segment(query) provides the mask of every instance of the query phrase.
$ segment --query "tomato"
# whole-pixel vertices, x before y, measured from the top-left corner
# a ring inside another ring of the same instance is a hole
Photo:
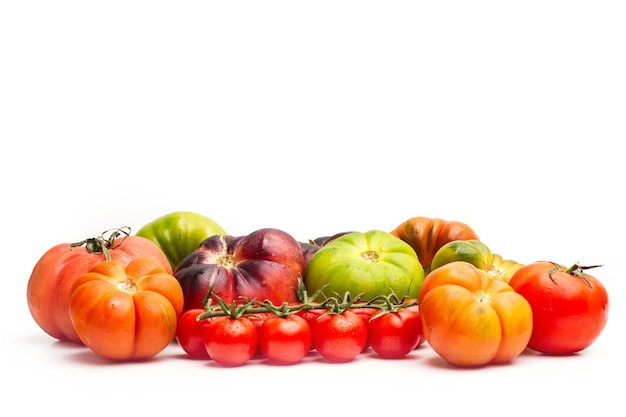
[[[257,325],[251,320],[244,316],[238,317],[221,316],[208,319],[209,323],[205,330],[205,338],[204,342],[206,351],[213,360],[222,366],[231,367],[241,366],[248,362],[255,354],[258,348],[259,332]]]
[[[350,309],[355,313],[366,323],[375,315],[379,313],[379,309],[372,307],[358,307]],[[369,332],[368,337],[364,346],[363,350],[367,349],[370,345],[369,340]],[[354,303],[358,305],[363,303]]]
[[[331,362],[337,363],[353,361],[364,349],[367,339],[367,327],[363,319],[349,309],[340,313],[330,313],[319,317],[315,322],[312,329],[313,335],[313,344],[314,348],[322,357]]]
[[[192,252],[207,238],[214,235],[225,235],[226,233],[222,227],[212,219],[198,213],[182,211],[176,211],[164,215],[144,225],[136,234],[151,240],[163,251],[170,263],[172,269],[175,269],[179,262]]]
[[[325,296],[330,297],[348,292],[353,295],[362,294],[362,298],[365,302],[379,295],[387,295],[392,292],[401,297],[407,295],[417,297],[424,278],[424,272],[415,252],[407,243],[387,232],[373,230],[366,232],[352,232],[339,237],[321,247],[311,258],[305,271],[304,282],[307,292],[313,294],[320,289]]]
[[[447,263],[454,261],[463,261],[471,263],[478,268],[486,271],[494,278],[508,282],[512,275],[523,265],[512,260],[504,260],[500,255],[492,253],[490,249],[484,242],[477,240],[456,240],[445,244],[437,251],[433,257],[431,265],[431,271]]]
[[[197,359],[210,359],[204,344],[204,333],[209,323],[209,319],[197,320],[197,317],[206,311],[203,309],[192,309],[183,313],[179,318],[177,323],[176,340],[183,350],[191,357]]]
[[[467,224],[457,221],[449,221],[437,218],[421,217],[414,217],[405,221],[390,232],[409,244],[415,251],[426,273],[430,272],[432,259],[435,254],[442,246],[451,241],[460,240],[479,239],[477,234]]]
[[[70,289],[75,280],[80,276],[86,273],[96,264],[106,259],[105,251],[113,259],[120,260],[125,266],[133,259],[141,257],[153,258],[163,265],[168,273],[172,273],[171,267],[166,257],[156,244],[146,238],[128,235],[126,229],[119,229],[114,231],[107,237],[100,236],[95,238],[90,238],[78,243],[63,243],[54,246],[44,253],[33,268],[27,287],[27,302],[31,315],[40,328],[49,335],[59,340],[82,343],[71,322],[69,312]]]
[[[426,340],[423,332],[423,328],[421,320],[421,316],[419,310],[419,306],[416,302],[415,304],[404,307],[405,308],[411,311],[419,317],[420,317],[420,333],[418,341],[414,349],[418,348],[426,342]],[[413,301],[417,301],[417,299],[406,299],[403,301],[407,304]]]
[[[285,232],[277,229],[260,229],[248,235],[239,237],[216,235],[205,239],[198,248],[179,263],[174,274],[181,284],[185,297],[185,311],[194,308],[204,308],[204,300],[209,290],[228,304],[243,297],[261,300],[268,300],[275,304],[297,301],[296,289],[304,271],[304,262],[301,247],[297,240]]]
[[[509,362],[520,354],[527,346],[533,328],[533,319],[531,307],[527,300],[504,281],[490,277],[488,273],[467,262],[461,261],[454,261],[438,268],[429,273],[424,282],[418,301],[425,337],[432,349],[451,364],[459,366],[479,366],[488,364]]]
[[[584,272],[589,267],[583,267],[577,264],[569,268],[551,262],[541,261],[526,265],[515,273],[509,283],[516,291],[527,299],[532,309],[534,324],[528,347],[536,351],[548,354],[571,354],[587,348],[596,340],[603,330],[608,320],[609,302],[607,290],[598,279]]]
[[[94,352],[102,357],[115,360],[145,359],[155,355],[164,349],[175,338],[177,321],[183,306],[183,293],[178,281],[168,272],[162,263],[150,258],[135,258],[126,265],[118,260],[108,260],[98,263],[87,273],[75,280],[72,286],[69,308],[70,319],[81,341]]]
[[[368,339],[371,347],[380,357],[384,358],[395,359],[404,357],[414,350],[422,336],[422,326],[420,316],[412,311],[408,308],[401,308],[372,317],[367,323]]]
[[[264,357],[274,363],[282,365],[289,365],[298,363],[306,356],[311,349],[312,345],[312,330],[307,321],[302,317],[296,314],[286,316],[275,316],[264,321],[259,330],[259,347]]]

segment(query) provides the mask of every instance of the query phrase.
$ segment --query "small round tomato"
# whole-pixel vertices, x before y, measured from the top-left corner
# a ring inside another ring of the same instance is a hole
[[[595,341],[604,328],[608,319],[609,302],[607,290],[596,278],[584,272],[588,268],[577,265],[568,268],[552,262],[542,261],[526,265],[515,273],[509,283],[517,292],[526,298],[531,305],[534,323],[532,334],[528,345],[529,349],[548,354],[571,354],[585,349]]]
[[[190,357],[198,359],[210,359],[204,344],[204,333],[209,323],[209,319],[197,320],[197,317],[206,311],[203,309],[192,309],[186,311],[179,317],[176,332],[176,340],[181,347]]]
[[[410,305],[406,307],[403,307],[411,311],[415,314],[420,318],[420,325],[419,323],[420,331],[420,335],[417,343],[414,349],[418,348],[426,342],[426,339],[424,335],[422,322],[421,321],[421,316],[419,310],[419,306],[417,303],[417,299],[405,299],[404,302],[406,304],[410,303],[414,301],[415,301],[415,304]]]
[[[348,362],[354,359],[363,351],[367,338],[367,327],[362,318],[350,310],[339,313],[330,313],[319,317],[316,321],[312,329],[313,333],[313,345],[316,351],[323,357],[331,362]]]
[[[525,298],[504,281],[490,277],[488,273],[467,262],[461,261],[454,261],[431,271],[426,278],[418,299],[424,334],[432,349],[451,364],[458,366],[479,366],[488,364],[509,362],[525,349],[530,338],[533,322],[531,307]]]
[[[373,316],[379,312],[379,309],[372,307],[358,307],[350,309],[361,318],[366,324]],[[370,345],[369,340],[369,333],[363,350],[367,349]],[[359,303],[355,303],[358,305]]]
[[[178,318],[182,311],[184,300],[182,290],[176,278],[167,272],[163,264],[153,258],[135,258],[127,266],[120,260],[108,260],[98,263],[87,273],[79,277],[72,285],[69,307],[70,318],[81,341],[94,352],[102,357],[114,360],[129,360],[144,359],[154,356],[170,344],[175,337]]]
[[[230,367],[241,366],[250,360],[256,352],[258,347],[258,338],[259,332],[256,324],[251,320],[244,316],[238,317],[220,316],[209,319],[209,323],[205,330],[205,338],[204,342],[206,351],[212,359],[220,365]]]
[[[300,362],[308,353],[311,349],[312,345],[312,333],[311,328],[306,320],[297,314],[286,316],[275,316],[264,321],[259,330],[259,347],[264,357],[277,364],[284,365],[290,365]]]
[[[399,308],[399,309],[376,316],[367,322],[368,338],[371,347],[381,358],[395,359],[404,357],[414,350],[422,335],[422,326],[420,316],[416,314],[407,308]]]

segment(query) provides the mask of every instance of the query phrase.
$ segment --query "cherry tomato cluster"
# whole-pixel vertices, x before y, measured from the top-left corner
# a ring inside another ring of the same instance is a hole
[[[300,362],[313,350],[329,362],[338,363],[351,361],[369,347],[382,358],[403,358],[425,341],[416,299],[399,299],[393,294],[363,302],[347,293],[341,300],[333,297],[327,298],[322,302],[316,302],[305,295],[303,301],[275,305],[268,301],[244,300],[227,304],[218,297],[212,296],[218,302],[203,309],[192,309],[185,312],[179,318],[176,335],[177,342],[190,357],[201,359],[210,359],[223,366],[241,366],[257,355],[279,365],[292,365]]]

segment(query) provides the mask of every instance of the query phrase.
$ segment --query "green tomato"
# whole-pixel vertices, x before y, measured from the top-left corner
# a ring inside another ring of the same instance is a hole
[[[400,298],[404,297],[417,298],[425,276],[423,268],[413,248],[407,243],[390,233],[376,230],[365,232],[352,232],[337,238],[320,248],[311,258],[305,271],[304,284],[310,296],[319,290],[327,297],[343,297],[347,291],[354,297],[361,294],[364,301],[370,300],[376,296],[394,294]]]
[[[143,226],[136,234],[152,241],[164,252],[173,269],[188,255],[194,251],[204,240],[211,236],[218,235],[226,235],[224,229],[216,222],[210,218],[193,212],[177,211],[162,216]]]
[[[512,276],[523,265],[512,260],[504,260],[499,254],[494,254],[486,244],[479,240],[457,240],[449,242],[441,247],[433,257],[431,265],[431,271],[436,269],[446,264],[456,261],[462,261],[470,263],[479,269],[486,271],[493,278],[502,280],[508,282]]]

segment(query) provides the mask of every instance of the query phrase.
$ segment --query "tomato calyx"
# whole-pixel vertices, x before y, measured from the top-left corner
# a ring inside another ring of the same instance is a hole
[[[563,269],[560,265],[553,262],[549,262],[554,265],[554,268],[550,269],[548,273],[550,278],[553,283],[557,284],[556,280],[553,276],[554,273],[559,272],[563,272],[570,275],[577,277],[584,281],[588,287],[592,288],[592,286],[588,279],[584,276],[584,271],[595,268],[603,266],[601,265],[583,266],[578,262],[566,269]]]
[[[85,239],[82,241],[69,244],[71,248],[84,246],[89,253],[98,254],[104,254],[106,260],[111,260],[110,250],[120,246],[123,242],[131,233],[131,228],[127,226],[119,228],[106,230],[99,236]],[[116,241],[119,237],[121,240],[116,245]]]

